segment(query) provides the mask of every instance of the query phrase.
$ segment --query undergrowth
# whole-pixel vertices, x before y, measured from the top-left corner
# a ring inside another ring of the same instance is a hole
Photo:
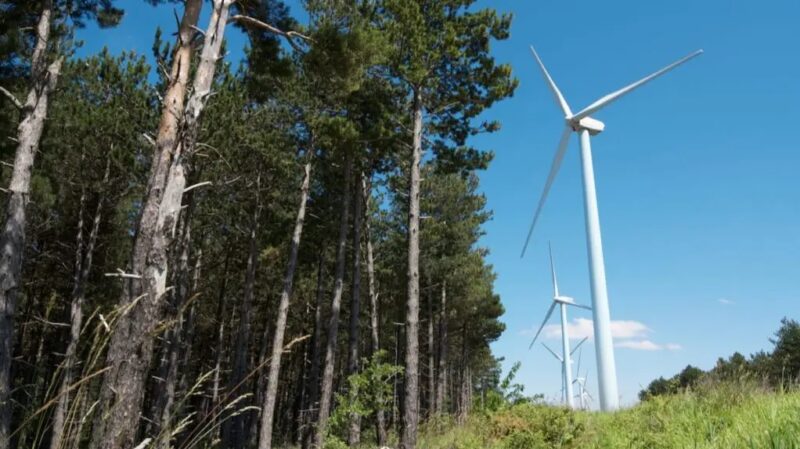
[[[558,407],[529,403],[508,406],[491,412],[475,412],[463,426],[434,426],[427,428],[421,437],[418,447],[428,449],[567,449],[575,448],[600,449],[622,448],[629,449],[800,449],[800,391],[769,391],[764,388],[737,384],[721,384],[673,395],[657,397],[616,413],[573,411]]]

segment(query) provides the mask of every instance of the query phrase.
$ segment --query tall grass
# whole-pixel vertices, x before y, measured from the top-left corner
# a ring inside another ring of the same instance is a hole
[[[614,449],[618,448],[633,449],[800,449],[800,390],[770,391],[752,384],[725,383],[705,386],[695,391],[689,391],[674,395],[653,398],[634,407],[614,413],[571,411],[562,408],[543,405],[523,404],[491,412],[474,414],[464,426],[432,429],[423,435],[419,447],[427,449],[542,449],[561,448]]]

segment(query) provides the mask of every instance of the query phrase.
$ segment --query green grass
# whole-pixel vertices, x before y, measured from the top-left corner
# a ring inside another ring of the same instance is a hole
[[[656,398],[616,413],[572,412],[562,408],[530,404],[517,405],[492,412],[476,412],[463,427],[439,424],[425,428],[418,447],[428,449],[535,449],[568,448],[604,449],[608,448],[647,449],[687,448],[692,449],[800,449],[800,392],[769,392],[757,388],[734,384],[709,387],[700,391]]]

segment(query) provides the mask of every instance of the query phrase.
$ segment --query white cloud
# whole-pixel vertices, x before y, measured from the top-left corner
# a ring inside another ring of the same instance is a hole
[[[677,351],[682,349],[681,345],[673,343],[661,344],[656,343],[647,338],[654,331],[642,322],[631,320],[611,320],[611,327],[612,338],[615,338],[615,347],[646,351]],[[574,318],[566,327],[571,340],[579,340],[586,338],[593,339],[593,320],[584,318]],[[541,336],[548,339],[561,339],[561,325],[556,323],[547,325],[543,328]],[[534,336],[535,328],[521,331],[520,336]]]
[[[663,349],[661,346],[649,340],[628,340],[624,341],[616,342],[615,346],[621,348],[625,348],[637,350],[650,351],[657,351]]]
[[[718,301],[717,302],[723,305],[731,305],[735,303],[731,300],[724,298],[720,298],[716,300]]]
[[[611,329],[612,337],[619,339],[642,338],[649,334],[652,331],[646,325],[638,321],[626,320],[611,320]],[[593,320],[584,318],[577,318],[567,325],[567,331],[571,339],[593,338]],[[561,328],[560,324],[549,324],[543,330],[543,335],[547,338],[561,338]]]
[[[650,340],[644,339],[646,340],[628,340],[620,341],[615,344],[616,347],[636,350],[649,351],[659,351],[663,350],[676,351],[682,349],[680,345],[672,343],[665,344],[663,345],[655,343]]]

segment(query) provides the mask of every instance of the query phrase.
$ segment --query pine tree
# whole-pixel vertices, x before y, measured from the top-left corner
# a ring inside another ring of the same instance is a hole
[[[512,94],[517,82],[511,78],[510,67],[496,64],[489,52],[490,40],[508,38],[510,16],[500,16],[491,9],[472,11],[472,1],[430,0],[408,1],[386,0],[381,3],[382,12],[378,24],[387,34],[394,49],[389,68],[406,93],[411,121],[411,148],[408,191],[408,240],[406,324],[406,339],[404,413],[404,428],[401,434],[401,447],[408,449],[416,448],[416,437],[419,418],[419,335],[420,256],[419,233],[420,203],[420,166],[423,156],[423,146],[430,146],[445,168],[457,171],[485,167],[491,157],[465,145],[467,138],[477,132],[497,130],[496,123],[472,124],[480,112],[495,102]]]

